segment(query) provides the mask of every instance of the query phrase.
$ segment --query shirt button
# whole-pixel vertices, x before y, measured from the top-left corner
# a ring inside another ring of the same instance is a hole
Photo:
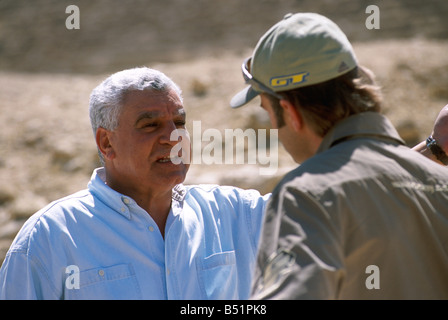
[[[170,271],[167,267],[167,272],[166,270],[168,276],[169,274],[170,276]]]
[[[103,277],[105,273],[104,270],[100,269],[102,270],[99,270],[98,274],[102,277]]]
[[[127,210],[123,207],[121,207],[121,212],[125,213],[124,212]]]
[[[126,205],[130,204],[130,200],[127,198],[123,198],[123,201]]]
[[[152,232],[154,231],[154,227],[153,226],[149,226],[148,229],[151,233]]]

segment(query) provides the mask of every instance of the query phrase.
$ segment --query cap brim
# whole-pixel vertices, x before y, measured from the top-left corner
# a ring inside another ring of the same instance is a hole
[[[254,90],[253,90],[251,86],[248,86],[233,97],[230,102],[230,106],[233,108],[238,108],[246,104],[260,94]]]

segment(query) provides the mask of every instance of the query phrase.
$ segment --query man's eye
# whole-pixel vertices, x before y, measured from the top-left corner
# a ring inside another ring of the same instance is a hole
[[[143,125],[143,129],[144,128],[156,127],[157,125],[157,123],[150,122],[152,123],[146,123]]]

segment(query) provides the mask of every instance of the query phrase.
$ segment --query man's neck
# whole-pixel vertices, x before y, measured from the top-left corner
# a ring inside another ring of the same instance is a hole
[[[143,209],[149,214],[156,223],[163,237],[167,218],[171,208],[172,195],[173,191],[172,189],[145,190],[140,187],[142,186],[125,185],[113,179],[106,171],[105,182],[108,186],[118,192],[131,198]]]
[[[160,232],[164,238],[165,227],[167,218],[171,209],[172,191],[171,191],[163,195],[160,195],[156,197],[152,197],[149,195],[145,196],[137,195],[128,195],[135,200],[137,204],[149,214],[158,226]]]

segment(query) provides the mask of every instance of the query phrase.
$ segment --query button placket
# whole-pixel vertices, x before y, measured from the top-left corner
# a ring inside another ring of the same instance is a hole
[[[167,290],[169,299],[178,299],[182,297],[179,280],[180,281],[178,273],[176,271],[177,264],[182,257],[179,257],[180,252],[176,251],[178,243],[178,239],[176,235],[178,235],[179,231],[176,227],[179,227],[179,225],[176,226],[176,222],[173,222],[170,227],[165,234],[165,274]]]

